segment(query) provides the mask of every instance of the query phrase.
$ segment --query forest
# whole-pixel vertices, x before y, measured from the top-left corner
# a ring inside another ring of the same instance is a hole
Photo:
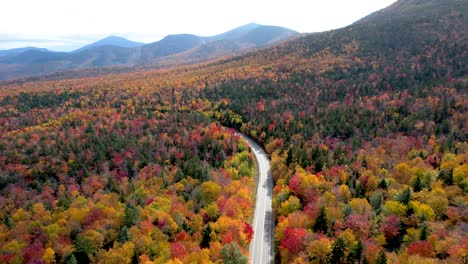
[[[439,12],[429,12],[410,6],[396,10],[391,9],[340,30],[308,35],[265,50],[219,61],[173,69],[151,70],[58,80],[4,83],[0,88],[0,263],[247,263],[252,232],[256,170],[253,153],[235,131],[243,132],[258,142],[270,156],[274,180],[275,258],[276,263],[464,263],[468,260],[467,220],[468,166],[468,57],[466,15],[468,6],[455,0],[448,4],[430,0],[423,10],[433,8]]]
[[[2,99],[1,122],[0,165],[1,246],[0,263],[150,263],[184,262],[189,263],[225,262],[232,258],[244,257],[253,233],[249,221],[252,215],[254,179],[254,162],[247,144],[231,129],[223,127],[196,110],[187,108],[191,103],[178,91],[172,89],[151,91],[113,89],[109,88],[75,92],[57,90],[36,95],[22,92]]]

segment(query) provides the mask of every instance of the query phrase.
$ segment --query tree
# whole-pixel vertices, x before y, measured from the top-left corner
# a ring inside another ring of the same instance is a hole
[[[130,238],[128,231],[128,229],[125,225],[120,231],[118,235],[118,238],[117,239],[119,243],[123,243],[128,241]]]
[[[318,217],[317,217],[313,227],[313,229],[315,232],[319,232],[326,233],[328,229],[328,224],[327,213],[325,207],[322,206],[320,209]]]
[[[413,190],[414,192],[418,192],[422,190],[423,186],[422,182],[421,177],[420,175],[417,175],[413,183]]]
[[[400,235],[400,222],[398,217],[394,215],[389,215],[391,216],[386,217],[383,223],[382,224],[380,229],[383,233],[384,234],[387,241],[387,248],[392,249],[396,249],[400,246],[401,242]]]
[[[309,244],[307,248],[307,253],[312,263],[316,263],[323,264],[328,263],[330,252],[331,254],[331,248],[332,244],[330,240],[326,237],[322,237],[322,238],[314,240],[312,240]]]
[[[420,240],[423,241],[427,240],[427,239],[429,235],[429,233],[428,228],[426,224],[425,224],[421,227],[420,234]]]
[[[407,211],[407,206],[406,206],[400,202],[396,201],[386,201],[383,207],[383,213],[386,215],[390,215],[405,216]]]
[[[183,247],[182,243],[178,242],[176,242],[170,244],[170,254],[171,258],[183,259],[184,257],[187,253],[186,249]]]
[[[247,262],[247,258],[243,255],[238,246],[236,243],[232,242],[223,246],[221,250],[221,256],[224,264],[246,264]]]
[[[361,264],[363,259],[364,245],[361,239],[359,239],[357,243],[351,248],[348,257],[348,259],[350,263],[355,263],[356,261],[360,264]]]
[[[46,249],[42,258],[43,261],[47,263],[55,263],[55,251],[51,248],[50,247]]]
[[[216,183],[211,181],[207,181],[207,182],[202,183],[200,189],[202,197],[202,201],[206,204],[208,204],[212,202],[217,200],[218,197],[221,192],[221,186]]]
[[[206,228],[202,231],[202,241],[200,243],[200,247],[203,248],[208,248],[209,246],[210,240],[211,242],[211,237],[212,229],[210,224],[208,224]]]
[[[379,183],[377,187],[381,189],[387,190],[388,186],[386,180],[383,178]]]
[[[372,208],[367,199],[363,198],[353,198],[349,203],[355,213],[360,214],[366,214],[371,212],[372,210]]]
[[[137,208],[133,204],[129,203],[127,203],[125,207],[125,213],[123,222],[123,226],[130,227],[131,227],[137,224],[139,220],[139,212]]]
[[[281,247],[287,249],[289,253],[293,255],[298,253],[302,250],[303,246],[303,242],[307,232],[304,228],[299,228],[287,227],[284,233],[284,235],[280,242]]]
[[[438,175],[438,179],[442,180],[446,185],[452,185],[453,183],[453,170],[451,169],[441,169]]]
[[[281,203],[281,205],[279,209],[279,214],[285,216],[293,212],[301,209],[301,205],[300,201],[296,196],[292,195],[291,195],[288,200]]]
[[[429,205],[421,203],[417,201],[411,201],[410,204],[410,209],[411,207],[418,218],[422,221],[431,220],[433,220],[435,216],[435,214],[433,210]]]
[[[120,246],[111,248],[107,251],[100,251],[96,257],[95,259],[99,260],[98,264],[99,263],[111,264],[116,263],[128,264],[132,263],[132,259],[135,254],[136,253],[134,249],[135,247],[133,243],[131,242],[127,242],[125,243],[124,243]]]
[[[374,211],[378,214],[382,213],[381,212],[381,209],[383,201],[383,196],[381,192],[378,192],[373,195],[372,195],[370,199],[370,203]]]
[[[387,264],[387,259],[386,255],[385,250],[381,250],[375,262],[375,264]]]
[[[468,192],[468,164],[464,164],[457,167],[453,170],[453,179],[454,183],[459,185],[459,187],[463,189],[466,192]]]
[[[78,264],[78,262],[74,254],[72,254],[68,259],[66,262],[66,264]]]
[[[354,197],[357,198],[361,198],[365,197],[365,192],[366,192],[365,188],[363,184],[359,183],[356,187],[354,193]]]
[[[346,260],[345,259],[346,248],[344,240],[340,237],[336,239],[332,246],[332,249],[330,257],[330,263],[342,263]]]
[[[88,263],[89,261],[89,255],[91,255],[97,252],[97,250],[94,246],[92,241],[83,235],[78,235],[74,243],[76,250],[75,254],[72,256],[80,263]]]
[[[427,204],[432,208],[434,212],[437,217],[442,217],[447,209],[449,203],[444,190],[443,190],[439,188],[434,188],[431,192],[427,200]]]
[[[251,225],[247,223],[245,223],[244,232],[244,233],[247,237],[246,238],[247,242],[250,242],[252,240],[254,233],[254,231]]]
[[[407,250],[408,254],[413,255],[421,255],[419,256],[430,258],[434,256],[434,251],[432,245],[429,241],[417,241],[410,244]]]
[[[370,233],[369,226],[371,226],[370,222],[369,221],[369,216],[360,214],[357,214],[353,213],[346,217],[345,223],[345,227],[349,228],[350,229],[358,236],[362,238],[366,238],[368,237]]]
[[[400,193],[396,196],[396,200],[401,202],[402,204],[407,205],[411,201],[412,197],[411,191],[409,187],[407,187]]]
[[[403,184],[407,184],[410,178],[412,173],[410,167],[405,163],[398,163],[394,168],[394,177],[399,183]]]

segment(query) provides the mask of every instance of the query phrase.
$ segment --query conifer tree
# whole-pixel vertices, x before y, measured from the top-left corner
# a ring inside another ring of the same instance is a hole
[[[332,251],[330,257],[330,263],[343,263],[345,260],[345,254],[346,246],[344,240],[340,237],[336,239],[332,246]]]
[[[321,207],[320,210],[319,214],[316,220],[313,228],[315,232],[319,232],[326,233],[328,229],[328,222],[327,215],[325,207]]]

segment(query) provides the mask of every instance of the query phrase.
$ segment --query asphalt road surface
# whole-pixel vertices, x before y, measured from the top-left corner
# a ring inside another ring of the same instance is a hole
[[[258,168],[258,183],[256,197],[256,202],[254,218],[253,222],[254,236],[250,246],[250,262],[253,264],[262,264],[273,263],[273,230],[272,201],[273,181],[270,166],[270,162],[266,153],[261,147],[252,140],[244,135],[241,135],[249,144],[257,160]]]

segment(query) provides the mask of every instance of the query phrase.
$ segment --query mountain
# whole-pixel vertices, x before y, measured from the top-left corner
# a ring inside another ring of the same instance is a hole
[[[34,50],[34,51],[51,52],[53,52],[49,50],[44,48],[29,47],[26,47],[22,48],[18,48],[7,50],[0,50],[0,57],[2,56],[17,55],[24,52]]]
[[[103,39],[97,41],[91,44],[85,46],[74,51],[72,52],[75,53],[86,50],[91,48],[103,46],[112,46],[128,48],[133,48],[138,47],[144,45],[144,43],[136,42],[131,41],[121,37],[114,36],[110,36]]]
[[[188,34],[179,34],[177,35],[170,35],[157,42],[143,46],[138,50],[140,58],[137,64],[143,64],[155,59],[175,54],[189,50],[198,46],[206,42],[202,37],[194,35]]]
[[[294,31],[281,27],[267,26],[251,23],[218,35],[209,37],[204,37],[188,34],[169,35],[159,41],[145,45],[114,36],[106,38],[69,53],[49,53],[41,50],[23,55],[19,53],[13,53],[0,57],[0,80],[33,75],[38,75],[77,69],[101,67],[148,65],[150,67],[165,67],[177,65],[186,65],[226,56],[236,55],[249,50],[266,47],[300,34]]]
[[[288,39],[298,34],[298,32],[283,27],[273,26],[259,26],[254,28],[248,32],[240,38],[245,42],[252,44],[253,46],[262,47],[267,46],[273,43]]]
[[[250,23],[243,26],[215,36],[205,38],[208,43],[210,44],[214,42],[219,41],[225,42],[228,41],[235,45],[239,47],[236,49],[251,48],[258,48],[263,47],[288,39],[295,36],[300,33],[283,27],[275,26],[262,25],[254,23]],[[217,46],[219,47],[219,43]]]
[[[242,37],[252,30],[262,25],[255,23],[250,23],[245,25],[244,25],[226,32],[210,37],[207,38],[210,40],[227,40],[238,39]]]
[[[465,19],[468,12],[468,6],[465,0],[449,0],[445,1],[431,0],[401,0],[386,8],[374,13],[344,28],[321,33],[317,33],[301,36],[275,47],[247,54],[239,58],[232,58],[236,61],[245,60],[268,64],[279,61],[287,57],[293,57],[307,64],[317,56],[327,54],[334,57],[354,55],[360,59],[368,61],[375,60],[392,68],[397,75],[397,68],[406,68],[401,70],[421,71],[420,74],[430,76],[441,71],[445,74],[463,75],[468,71],[466,66],[468,26]],[[414,64],[424,63],[424,68],[414,68]],[[436,72],[430,73],[431,69],[438,68]],[[446,57],[459,56],[450,60]],[[369,67],[365,71],[372,71]]]
[[[197,63],[213,59],[229,56],[238,55],[244,52],[251,50],[267,47],[281,42],[290,39],[299,34],[298,32],[283,27],[271,26],[265,26],[253,23],[251,23],[232,30],[215,36],[209,37],[199,38],[200,43],[192,48],[185,51],[168,56],[152,59],[151,64],[160,67],[164,67],[180,65]]]

